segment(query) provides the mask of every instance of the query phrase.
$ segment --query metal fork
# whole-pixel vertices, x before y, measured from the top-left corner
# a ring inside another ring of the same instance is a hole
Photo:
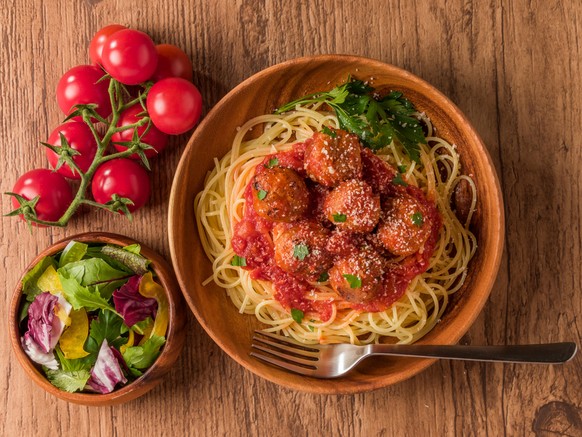
[[[319,345],[307,345],[291,339],[263,331],[255,331],[250,356],[295,373],[318,378],[335,378],[347,373],[365,358],[372,355],[383,355],[481,361],[551,364],[563,363],[573,358],[578,346],[572,342],[520,345],[478,346],[452,345],[408,345],[374,344],[362,346],[347,344]]]

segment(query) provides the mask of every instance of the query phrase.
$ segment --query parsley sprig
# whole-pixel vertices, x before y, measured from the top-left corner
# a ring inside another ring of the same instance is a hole
[[[366,147],[376,150],[386,147],[395,139],[401,143],[409,157],[416,162],[420,164],[420,149],[419,144],[425,144],[426,140],[420,122],[414,115],[417,111],[413,104],[398,91],[392,91],[387,95],[377,99],[373,95],[375,89],[364,82],[349,77],[347,82],[334,88],[330,91],[311,94],[281,106],[275,113],[283,113],[294,109],[298,105],[302,105],[323,102],[330,106],[335,112],[341,128],[357,135]]]

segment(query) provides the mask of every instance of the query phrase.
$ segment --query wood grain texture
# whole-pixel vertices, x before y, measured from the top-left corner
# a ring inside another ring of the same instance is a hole
[[[194,61],[196,79],[208,110],[235,85],[259,70],[290,58],[321,53],[344,53],[371,57],[408,69],[448,95],[469,118],[488,146],[500,176],[506,205],[506,250],[497,282],[488,304],[462,342],[481,344],[571,340],[582,342],[581,254],[582,147],[579,132],[582,121],[581,53],[582,49],[582,3],[553,0],[419,1],[333,1],[295,2],[280,0],[180,0],[128,2],[104,0],[3,0],[0,9],[0,90],[1,192],[10,190],[19,173],[48,164],[40,145],[62,118],[53,95],[59,77],[70,67],[89,61],[87,47],[93,32],[114,21],[149,32],[157,41],[181,45]],[[408,381],[388,388],[354,396],[319,396],[296,393],[255,377],[225,355],[190,316],[186,349],[165,382],[143,397],[126,405],[98,408],[76,406],[47,395],[28,379],[11,352],[6,326],[0,339],[0,435],[213,435],[505,435],[582,435],[582,355],[562,367],[440,362]],[[11,291],[26,264],[51,242],[82,231],[111,231],[134,237],[170,258],[165,218],[172,177],[187,138],[182,136],[159,158],[153,170],[154,196],[132,223],[96,210],[79,215],[67,229],[38,229],[31,236],[23,224],[7,217],[0,221],[0,274],[4,287],[0,316],[7,324]],[[11,205],[3,196],[2,211],[7,213]]]

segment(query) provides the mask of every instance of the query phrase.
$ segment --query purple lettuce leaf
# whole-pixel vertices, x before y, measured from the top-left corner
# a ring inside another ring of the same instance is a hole
[[[158,305],[156,299],[143,297],[139,292],[139,287],[142,277],[137,275],[131,277],[125,284],[113,293],[113,298],[115,309],[123,318],[126,325],[130,327],[139,322],[144,320],[148,317],[155,318]]]
[[[55,314],[56,310],[62,310],[67,316],[72,308],[65,299],[60,296],[56,296],[48,292],[44,292],[37,295],[28,308],[28,332],[30,336],[37,344],[44,353],[49,353],[56,345],[65,327],[64,322],[59,319]]]
[[[47,353],[43,351],[37,343],[32,337],[29,332],[26,332],[22,338],[21,336],[21,343],[24,351],[34,363],[40,364],[52,370],[55,370],[59,368],[59,364],[56,359],[52,351]]]
[[[117,384],[120,383],[125,384],[127,381],[122,371],[118,358],[117,358],[113,348],[109,346],[107,340],[105,339],[102,344],[95,364],[91,372],[91,376],[87,382],[90,387],[96,391],[103,394],[112,392]]]

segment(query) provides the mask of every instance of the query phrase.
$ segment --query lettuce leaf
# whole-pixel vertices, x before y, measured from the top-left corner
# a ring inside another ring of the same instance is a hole
[[[136,275],[131,278],[120,288],[113,293],[113,301],[117,312],[122,316],[125,323],[129,328],[137,323],[142,321],[149,317],[155,318],[158,304],[155,298],[146,298],[139,293],[139,288],[142,277]]]
[[[85,255],[88,249],[88,245],[83,243],[72,240],[67,245],[61,254],[59,260],[59,268],[60,268],[72,262],[80,261]]]
[[[119,346],[127,342],[127,338],[120,337],[123,320],[118,315],[111,311],[107,310],[104,310],[99,313],[98,318],[92,321],[90,326],[89,337],[85,345],[85,351],[92,353],[97,354],[104,341],[113,346]]]
[[[114,311],[114,308],[100,295],[98,291],[91,291],[86,287],[82,286],[76,279],[65,276],[59,268],[58,275],[63,289],[63,293],[68,302],[77,310],[84,306],[87,311],[91,311],[99,309],[106,309]]]
[[[67,371],[60,369],[53,370],[46,368],[45,373],[49,381],[56,387],[64,391],[71,392],[82,391],[86,385],[91,375],[88,370],[79,370]]]
[[[44,352],[27,331],[21,339],[21,343],[24,351],[31,360],[36,363],[45,366],[50,369],[58,369],[59,365],[58,361],[56,360],[53,352]]]
[[[123,354],[123,358],[130,369],[139,369],[141,370],[146,369],[152,365],[160,353],[160,348],[165,344],[166,340],[164,337],[156,336],[154,335],[140,346],[128,347]]]
[[[53,257],[48,256],[43,258],[30,270],[25,275],[22,280],[22,291],[26,296],[26,301],[32,302],[38,294],[39,294],[43,291],[38,287],[37,282],[39,278],[51,264],[55,269],[57,265]]]

